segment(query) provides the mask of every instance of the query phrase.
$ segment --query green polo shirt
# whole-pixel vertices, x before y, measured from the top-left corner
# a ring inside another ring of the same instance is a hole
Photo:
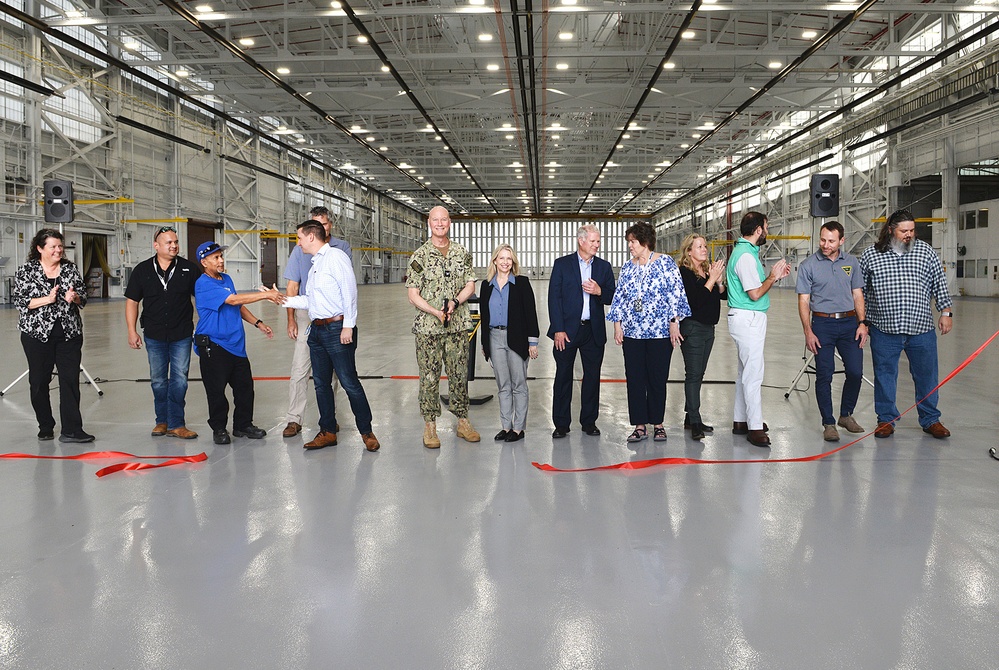
[[[761,283],[767,278],[759,258],[759,247],[744,238],[740,238],[735,244],[726,269],[728,302],[730,308],[765,312],[769,309],[770,303],[769,293],[756,300],[751,300],[736,271],[736,264],[743,255],[751,255],[755,262]]]

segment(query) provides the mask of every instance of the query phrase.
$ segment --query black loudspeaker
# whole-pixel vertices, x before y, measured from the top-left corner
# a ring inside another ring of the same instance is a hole
[[[72,182],[65,180],[46,180],[43,185],[44,191],[44,221],[54,223],[68,223],[74,221],[74,203]]]
[[[826,217],[839,216],[839,174],[816,174],[811,176],[810,189],[810,217]]]

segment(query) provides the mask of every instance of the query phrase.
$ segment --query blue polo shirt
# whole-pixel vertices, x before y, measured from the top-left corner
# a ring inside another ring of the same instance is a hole
[[[308,275],[311,268],[313,256],[303,252],[301,247],[296,245],[290,255],[284,274],[284,279],[297,282],[299,286],[298,295],[305,295],[308,281]],[[331,237],[328,241],[330,248],[338,248],[345,252],[352,263],[352,250],[350,244],[343,240]]]
[[[847,312],[855,309],[852,290],[864,288],[864,282],[858,258],[841,251],[835,260],[831,260],[819,251],[813,254],[800,264],[796,284],[796,293],[810,295],[809,303],[811,311],[827,313]]]
[[[222,273],[219,279],[215,279],[206,274],[202,274],[195,283],[195,301],[199,318],[194,335],[206,335],[215,343],[235,356],[247,358],[245,346],[245,335],[240,306],[225,304],[226,297],[237,293],[230,275]],[[200,357],[201,353],[195,343],[194,350]]]

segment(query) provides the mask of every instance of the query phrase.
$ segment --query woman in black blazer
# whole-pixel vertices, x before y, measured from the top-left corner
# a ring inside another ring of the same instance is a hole
[[[479,303],[481,321],[483,354],[493,367],[499,391],[501,430],[494,438],[498,441],[515,442],[524,439],[529,399],[526,372],[529,358],[536,359],[538,355],[539,328],[534,295],[528,278],[519,274],[520,266],[513,248],[507,244],[500,244],[493,252],[486,278],[481,284]]]

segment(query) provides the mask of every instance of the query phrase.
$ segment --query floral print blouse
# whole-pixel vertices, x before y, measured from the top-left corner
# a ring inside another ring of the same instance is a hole
[[[64,260],[60,264],[57,299],[54,304],[46,305],[30,310],[28,304],[32,299],[47,296],[53,287],[38,260],[31,260],[18,268],[15,274],[13,292],[14,303],[20,314],[18,325],[20,331],[42,342],[47,342],[50,334],[57,320],[61,323],[67,341],[82,334],[83,327],[80,310],[87,302],[86,286],[78,269],[74,263]],[[65,299],[65,295],[70,286],[74,288],[81,301],[78,305],[69,303]]]
[[[624,337],[635,339],[648,339],[669,338],[669,321],[674,318],[681,319],[692,316],[678,267],[672,257],[658,254],[643,266],[629,260],[622,266],[610,310],[606,317],[606,321],[621,322]]]

